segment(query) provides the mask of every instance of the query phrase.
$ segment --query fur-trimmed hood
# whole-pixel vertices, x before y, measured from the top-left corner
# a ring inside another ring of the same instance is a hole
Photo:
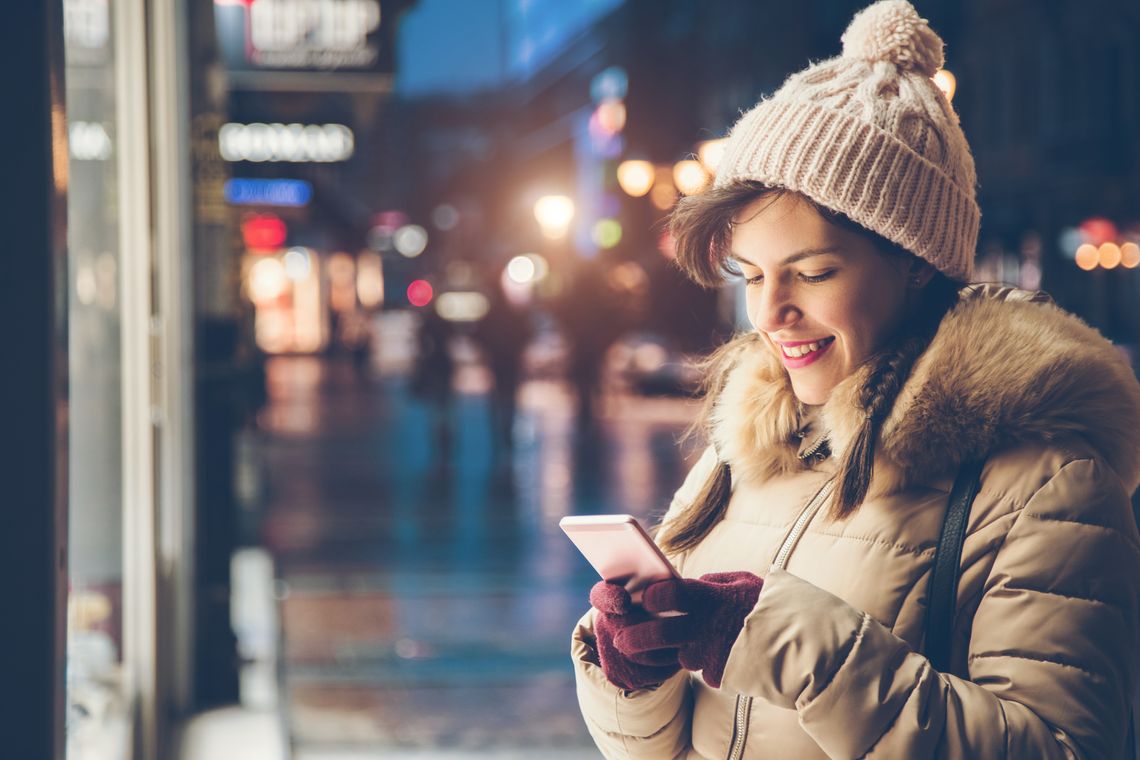
[[[1044,443],[1076,437],[1088,443],[1119,476],[1130,494],[1140,483],[1140,385],[1123,355],[1095,330],[1055,305],[1027,298],[1023,292],[979,288],[947,313],[929,347],[919,358],[880,429],[871,495],[890,493],[907,485],[950,474],[964,461],[1025,443]],[[753,333],[739,337],[725,350],[726,372],[711,403],[710,434],[719,458],[731,466],[734,478],[764,480],[777,473],[804,467],[798,456],[798,432],[804,423],[787,374],[763,337]],[[863,423],[863,412],[854,400],[867,372],[861,369],[838,385],[820,411],[818,423],[826,430],[833,455],[843,457]]]

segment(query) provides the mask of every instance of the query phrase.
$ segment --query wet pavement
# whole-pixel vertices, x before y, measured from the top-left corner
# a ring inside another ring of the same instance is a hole
[[[628,512],[649,523],[660,516],[697,453],[693,445],[676,443],[697,409],[694,402],[668,398],[608,397],[594,426],[579,430],[568,389],[556,380],[531,381],[521,388],[513,451],[493,445],[485,372],[467,365],[456,380],[459,391],[442,415],[409,394],[401,377],[355,376],[350,365],[305,357],[273,358],[268,368],[270,395],[254,445],[264,473],[258,520],[261,539],[274,557],[282,632],[281,694],[290,738],[297,758],[450,757],[596,758],[578,712],[568,654],[569,635],[596,577],[556,525],[567,513]],[[446,420],[450,440],[437,436],[437,419]]]

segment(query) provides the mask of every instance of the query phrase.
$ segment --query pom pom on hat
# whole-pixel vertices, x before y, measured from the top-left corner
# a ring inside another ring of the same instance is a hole
[[[913,70],[930,78],[944,64],[943,41],[918,14],[914,7],[905,0],[882,0],[857,13],[842,37],[844,57],[874,61],[890,61],[903,70]]]
[[[760,101],[734,124],[716,174],[714,187],[723,188],[742,180],[798,192],[922,258],[951,279],[965,282],[971,278],[980,220],[974,162],[956,114],[931,79],[943,62],[943,41],[906,0],[881,0],[856,14],[844,35],[842,55],[819,62],[791,76],[775,94]]]

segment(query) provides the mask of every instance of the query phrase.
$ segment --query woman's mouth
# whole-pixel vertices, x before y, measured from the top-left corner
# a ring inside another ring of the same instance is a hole
[[[834,342],[835,337],[831,336],[820,340],[794,345],[779,344],[780,353],[785,366],[792,369],[805,367],[815,362],[823,356]]]

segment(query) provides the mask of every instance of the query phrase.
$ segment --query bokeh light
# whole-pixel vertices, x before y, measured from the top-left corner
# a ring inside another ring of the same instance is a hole
[[[329,305],[335,312],[346,312],[356,308],[356,262],[352,256],[344,252],[335,252],[328,258],[327,269],[329,280]]]
[[[953,73],[945,69],[939,69],[932,77],[935,84],[944,95],[948,102],[953,100],[956,90],[956,78]]]
[[[1118,230],[1116,226],[1111,220],[1101,217],[1093,217],[1081,222],[1080,229],[1086,241],[1095,246],[1118,239]]]
[[[523,255],[534,264],[535,271],[533,280],[536,282],[545,279],[550,270],[549,264],[544,257],[536,253],[528,253]]]
[[[623,230],[619,220],[606,218],[597,221],[594,226],[592,232],[592,239],[599,247],[607,249],[615,247],[621,241]]]
[[[707,185],[711,177],[698,160],[687,159],[675,163],[673,170],[673,179],[676,187],[683,195],[693,195],[702,191]]]
[[[608,279],[611,286],[618,292],[633,295],[641,295],[648,292],[649,278],[646,269],[636,262],[627,261],[616,265],[608,272]]]
[[[534,208],[534,214],[545,236],[552,239],[558,239],[565,235],[574,216],[575,208],[573,200],[563,195],[550,195],[539,198],[536,202]]]
[[[283,264],[285,272],[289,279],[295,282],[299,282],[308,278],[311,271],[311,258],[308,249],[301,247],[295,247],[288,250],[283,257]]]
[[[470,291],[451,291],[442,294],[436,299],[435,310],[443,319],[454,322],[471,322],[481,320],[489,310],[489,302],[486,296],[480,292]]]
[[[449,231],[455,228],[458,224],[460,220],[460,215],[458,211],[454,206],[445,203],[437,206],[433,211],[431,216],[433,225],[438,229],[442,231]]]
[[[1099,258],[1099,253],[1096,246],[1086,243],[1078,247],[1075,257],[1075,262],[1079,268],[1086,271],[1090,271],[1094,269],[1098,266]]]
[[[384,299],[384,283],[383,264],[381,256],[373,252],[365,251],[359,254],[357,262],[357,296],[362,306],[370,309],[382,306]]]
[[[627,113],[624,103],[619,99],[606,99],[599,104],[596,111],[599,127],[610,135],[623,131],[626,122]]]
[[[672,167],[656,167],[653,187],[650,193],[650,200],[657,209],[664,211],[670,209],[677,200],[677,191],[673,184]]]
[[[1086,241],[1084,236],[1078,228],[1074,227],[1066,227],[1058,234],[1058,244],[1063,254],[1071,260],[1075,257],[1077,249]]]
[[[430,303],[433,297],[433,289],[431,285],[427,280],[417,279],[410,283],[406,292],[409,303],[414,306],[418,307],[422,307]]]
[[[249,276],[249,290],[250,296],[254,303],[261,304],[271,302],[283,294],[288,285],[288,280],[285,269],[281,261],[274,257],[259,259],[251,268]]]
[[[622,190],[631,197],[641,197],[648,194],[654,183],[654,167],[649,161],[641,160],[627,160],[618,165],[616,172],[618,183]]]
[[[281,247],[285,242],[287,235],[287,228],[284,222],[278,216],[271,214],[251,215],[245,218],[241,225],[243,240],[248,248],[254,250],[273,250]]]
[[[1104,242],[1098,249],[1098,255],[1099,265],[1106,269],[1113,269],[1120,265],[1122,260],[1122,252],[1120,246],[1112,242]]]
[[[622,67],[612,66],[605,69],[593,78],[590,85],[591,97],[596,102],[614,98],[624,98],[628,91],[628,74]]]
[[[506,268],[508,276],[513,282],[520,284],[524,284],[532,282],[535,278],[536,274],[536,267],[534,261],[526,256],[520,255],[511,259]]]
[[[1133,242],[1125,242],[1121,247],[1121,262],[1124,267],[1131,269],[1140,266],[1140,245]]]
[[[412,258],[419,256],[426,248],[428,241],[428,236],[426,231],[422,226],[412,224],[399,227],[393,235],[393,243],[397,251],[405,257]]]
[[[707,172],[714,175],[723,155],[728,142],[727,138],[718,138],[720,139],[711,140],[700,143],[697,148],[698,159]]]

